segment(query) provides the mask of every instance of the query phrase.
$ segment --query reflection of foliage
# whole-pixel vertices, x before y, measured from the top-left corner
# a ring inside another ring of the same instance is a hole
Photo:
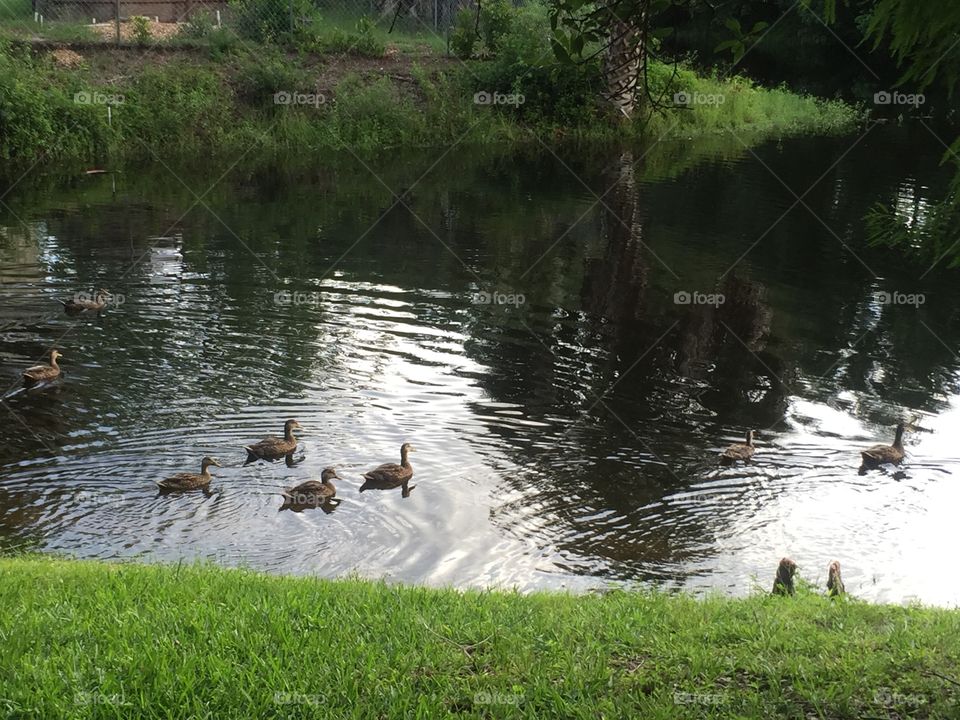
[[[922,218],[902,216],[894,207],[878,204],[872,208],[866,217],[867,235],[871,244],[890,247],[922,261],[933,263],[944,259],[948,268],[960,267],[960,248],[958,244],[957,229],[960,225],[960,179],[958,179],[948,197],[941,202],[930,205]]]
[[[904,72],[900,82],[912,84],[919,91],[938,83],[952,94],[960,80],[960,54],[955,50],[960,31],[960,4],[939,2],[935,0],[878,0],[866,30],[877,48],[887,42],[891,53]],[[957,162],[956,175],[951,191],[943,201],[931,208],[922,222],[909,224],[897,215],[893,208],[875,207],[866,219],[871,241],[905,249],[911,248],[935,261],[953,250],[960,216],[960,162]],[[947,155],[947,159],[958,160],[959,138]],[[949,267],[960,267],[960,254],[955,253]]]

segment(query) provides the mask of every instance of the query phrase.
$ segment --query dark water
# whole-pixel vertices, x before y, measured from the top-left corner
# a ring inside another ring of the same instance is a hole
[[[960,506],[957,275],[906,262],[895,252],[865,246],[862,217],[876,201],[892,201],[914,219],[943,192],[942,147],[926,130],[878,129],[863,137],[782,140],[748,151],[735,139],[658,146],[644,156],[592,149],[499,154],[437,150],[362,162],[350,156],[319,160],[306,171],[282,171],[244,162],[173,172],[159,165],[113,175],[8,181],[0,210],[0,376],[7,392],[0,411],[0,542],[103,558],[205,558],[286,573],[359,574],[435,584],[578,588],[621,579],[741,594],[770,580],[779,557],[790,554],[808,579],[821,583],[829,560],[841,560],[848,589],[870,600],[960,602],[960,576],[942,570]],[[333,511],[280,512],[279,488],[318,476],[325,465],[337,466],[341,504]],[[301,465],[242,465],[245,444],[278,431],[289,416],[303,424]],[[362,471],[396,458],[403,441],[416,444],[414,489],[358,493]],[[859,447],[892,440],[892,426],[902,417],[912,424],[904,467],[858,475]],[[157,497],[152,481],[197,466],[207,453],[222,460],[209,494]],[[53,347],[62,348],[66,377],[56,385],[24,393],[16,387],[20,371]],[[68,319],[56,300],[101,285],[123,300],[98,318]],[[763,433],[753,465],[719,469],[715,455],[751,427]],[[883,293],[923,294],[923,306],[881,302]],[[725,296],[723,305],[681,304],[682,293]],[[479,303],[490,294],[510,303]]]

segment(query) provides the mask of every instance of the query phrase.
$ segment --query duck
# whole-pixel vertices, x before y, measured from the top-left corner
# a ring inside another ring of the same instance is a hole
[[[73,299],[60,301],[68,315],[77,315],[89,311],[101,312],[106,306],[111,294],[106,290],[101,288],[95,291],[93,299],[88,298],[85,293],[78,293]]]
[[[245,446],[248,455],[245,465],[262,459],[273,461],[292,454],[296,449],[298,441],[293,433],[293,429],[303,429],[296,419],[288,419],[284,426],[284,438],[273,437],[265,439],[251,446]]]
[[[409,453],[416,450],[410,443],[404,443],[400,450],[401,460],[400,464],[386,463],[364,474],[365,486],[373,487],[377,489],[395,487],[406,484],[413,477],[413,469],[408,458]],[[364,487],[360,487],[362,492]]]
[[[797,564],[791,559],[785,556],[779,563],[772,591],[773,595],[795,595],[794,577],[797,570]]]
[[[24,385],[30,385],[44,381],[50,381],[55,379],[61,375],[61,369],[58,364],[58,359],[64,356],[57,350],[55,349],[50,351],[50,359],[49,364],[42,364],[34,366],[24,370],[22,374]]]
[[[828,575],[827,588],[829,597],[837,597],[845,594],[845,587],[842,579],[839,561],[833,560],[828,567]]]
[[[223,467],[216,459],[211,457],[203,457],[201,464],[201,473],[194,473],[184,472],[156,482],[161,493],[190,491],[207,487],[213,477],[209,470],[210,465]]]
[[[745,437],[745,443],[740,443],[732,444],[720,454],[720,465],[730,465],[740,460],[745,461],[749,461],[752,457],[755,451],[755,447],[753,442],[755,430],[747,430]]]
[[[876,468],[883,464],[892,464],[896,465],[903,461],[905,455],[902,441],[902,437],[906,426],[901,422],[896,427],[896,432],[894,441],[892,445],[876,445],[865,450],[861,451],[862,461],[861,469],[867,469]]]
[[[333,502],[337,491],[331,479],[340,479],[333,467],[326,467],[321,474],[321,481],[309,480],[296,486],[284,489],[282,493],[284,499],[281,510],[288,508],[317,507]]]

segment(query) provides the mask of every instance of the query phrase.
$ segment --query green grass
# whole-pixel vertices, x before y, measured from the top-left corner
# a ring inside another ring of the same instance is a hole
[[[80,68],[59,68],[45,53],[0,42],[0,158],[28,163],[41,157],[63,161],[142,160],[161,148],[165,159],[201,155],[286,152],[300,156],[348,148],[366,154],[397,147],[443,146],[460,140],[468,144],[538,143],[537,138],[642,143],[650,138],[718,134],[733,131],[754,141],[773,135],[803,132],[834,132],[851,129],[859,119],[859,111],[846,105],[797,96],[780,89],[764,90],[739,79],[722,81],[683,71],[682,84],[662,82],[667,89],[724,93],[725,103],[660,111],[648,122],[645,114],[635,123],[617,122],[605,115],[589,76],[570,78],[565,67],[547,66],[525,75],[517,90],[509,85],[515,66],[474,65],[480,75],[456,63],[431,64],[428,57],[411,66],[409,80],[394,81],[377,70],[325,77],[326,61],[315,56],[286,53],[268,46],[255,53],[226,50],[213,58],[202,51],[180,50],[165,63],[134,65],[119,76],[113,69],[116,51],[80,49],[87,60]],[[519,106],[476,105],[473,94],[479,90],[525,93],[526,102]],[[279,105],[274,102],[276,92],[316,95],[319,84],[327,102]],[[110,125],[104,104],[77,104],[77,92],[124,97],[112,110]],[[130,49],[128,57],[135,63],[138,51]],[[666,75],[666,69],[656,68],[654,74]]]
[[[703,135],[727,131],[790,134],[800,132],[826,134],[850,128],[864,116],[864,110],[837,100],[827,100],[797,94],[784,88],[761,88],[744,77],[722,78],[699,75],[682,66],[674,76],[673,67],[655,63],[650,70],[651,94],[671,105],[681,93],[690,104],[673,112],[656,115],[649,129],[658,135],[665,132],[684,135]]]
[[[399,18],[393,32],[388,32],[394,15],[390,14],[385,16],[369,19],[371,26],[370,34],[383,45],[393,45],[400,53],[418,55],[429,53],[440,55],[444,54],[447,48],[445,32],[443,28],[435,30],[430,22],[420,22],[410,18]],[[339,31],[343,33],[355,33],[360,18],[354,13],[339,11],[331,8],[322,10],[316,23],[317,32],[322,35]]]
[[[33,21],[33,14],[32,3],[28,0],[3,0],[0,4],[0,22],[13,20],[14,21]]]
[[[523,594],[406,587],[353,579],[330,581],[272,576],[213,567],[112,564],[27,556],[0,559],[0,712],[6,718],[434,718],[456,713],[464,717],[595,718],[768,718],[957,717],[960,688],[953,683],[960,667],[960,612],[932,608],[881,606],[826,598],[806,590],[791,598],[762,595],[741,599],[617,591],[605,595]]]

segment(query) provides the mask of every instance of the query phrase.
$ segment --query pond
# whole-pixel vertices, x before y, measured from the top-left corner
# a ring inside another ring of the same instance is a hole
[[[115,174],[28,177],[7,188],[0,210],[0,491],[0,546],[65,552],[84,557],[167,561],[200,558],[279,573],[366,576],[437,585],[572,589],[627,582],[735,594],[769,586],[780,556],[793,556],[803,577],[822,586],[830,560],[840,560],[848,590],[872,601],[960,603],[960,576],[943,568],[960,503],[960,373],[956,278],[941,263],[931,269],[865,242],[863,216],[876,201],[891,202],[915,220],[944,192],[943,146],[924,128],[877,127],[848,137],[782,139],[749,149],[737,139],[660,144],[645,152],[572,147],[495,153],[457,148],[386,155],[373,162],[348,155],[292,166],[241,159],[176,170],[157,163]],[[281,512],[280,489],[318,476],[327,465],[338,469],[338,507]],[[296,464],[244,464],[246,444],[280,433],[288,417],[302,424]],[[413,442],[415,475],[407,491],[359,491],[364,471],[398,459],[402,442]],[[205,454],[221,460],[208,494],[158,495],[154,482],[175,472],[196,471]],[[890,441],[899,420],[907,422],[905,464],[859,474],[860,448]],[[52,384],[24,391],[18,377],[54,347],[61,349],[64,377]],[[58,301],[103,286],[115,293],[114,302],[99,316],[68,317]],[[751,428],[759,431],[754,462],[720,467],[717,454]]]

